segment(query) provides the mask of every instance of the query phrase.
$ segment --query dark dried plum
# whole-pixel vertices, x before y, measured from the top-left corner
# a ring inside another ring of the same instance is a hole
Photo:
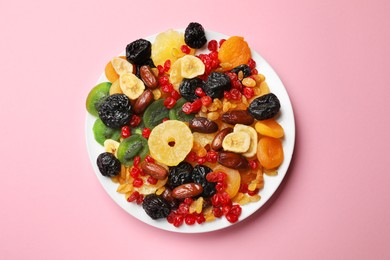
[[[212,98],[222,98],[223,96],[224,91],[229,91],[231,88],[231,82],[230,78],[226,74],[218,72],[212,72],[208,77],[208,78],[205,84],[204,90],[206,94]]]
[[[246,77],[248,77],[252,74],[251,71],[250,67],[248,65],[244,64],[243,64],[241,65],[240,65],[232,69],[231,72],[238,74],[240,70],[241,71],[243,72],[244,79]]]
[[[146,196],[145,197],[143,201],[142,206],[145,211],[152,219],[165,218],[170,214],[171,208],[171,207],[168,201],[161,196],[154,194],[150,194]]]
[[[255,119],[259,120],[263,120],[268,119],[273,117],[279,112],[280,108],[280,102],[276,95],[272,94],[274,93],[271,93],[264,95],[253,100],[248,107],[248,111]]]
[[[126,57],[129,62],[133,64],[143,64],[150,58],[151,54],[151,43],[148,41],[144,39],[139,39],[132,42],[126,46]]]
[[[111,153],[105,152],[101,154],[100,154],[97,159],[97,165],[102,175],[108,177],[112,177],[117,176],[120,172],[121,168],[121,164],[120,161]]]
[[[176,166],[170,167],[168,178],[168,186],[172,189],[176,188],[176,187],[186,183],[189,183],[193,181],[192,176],[192,174],[193,168],[191,164],[186,162],[181,162]]]
[[[205,85],[205,82],[199,78],[193,78],[191,79],[183,79],[179,87],[179,91],[183,98],[184,98],[188,101],[192,102],[199,98],[195,93],[196,88],[200,87],[200,88],[204,89]]]
[[[202,47],[206,44],[207,40],[205,34],[204,27],[200,24],[195,22],[191,22],[187,27],[185,31],[184,39],[186,44],[192,48],[197,48],[197,49]]]
[[[132,114],[131,111],[131,106],[130,99],[126,95],[122,94],[113,94],[105,99],[105,100],[99,108],[98,114],[100,118],[107,127],[114,128],[118,128],[123,126],[129,123]]]
[[[199,195],[201,196],[205,198],[206,198],[210,197],[216,193],[216,191],[215,187],[216,183],[210,182],[207,181],[206,176],[209,173],[213,170],[206,166],[202,165],[196,165],[193,170],[192,173],[193,182],[200,184],[203,188],[203,192]]]

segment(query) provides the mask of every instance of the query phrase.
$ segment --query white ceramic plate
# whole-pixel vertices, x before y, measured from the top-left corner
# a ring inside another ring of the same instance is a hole
[[[285,136],[283,140],[284,160],[278,171],[278,175],[270,177],[264,174],[264,188],[258,193],[262,196],[260,201],[242,206],[242,213],[237,223],[247,218],[260,208],[267,202],[277,189],[285,176],[291,160],[293,152],[295,139],[295,124],[292,106],[289,97],[283,84],[277,74],[265,60],[259,54],[252,50],[252,57],[256,62],[258,71],[265,76],[271,91],[279,98],[281,105],[280,115],[277,120],[283,127],[285,132]],[[181,227],[177,228],[167,222],[166,219],[154,220],[149,217],[144,211],[141,206],[134,203],[130,203],[126,201],[124,195],[116,192],[118,184],[113,183],[110,179],[101,175],[96,164],[96,160],[99,154],[104,152],[104,148],[94,140],[92,128],[96,118],[87,113],[86,122],[86,139],[89,156],[94,170],[98,179],[106,191],[115,202],[122,208],[131,215],[149,225],[165,230],[184,233],[199,233],[212,231],[221,229],[234,225],[227,221],[224,217],[211,222],[206,222],[201,225],[197,224],[190,226],[183,224]],[[228,36],[215,32],[207,31],[206,36],[208,40],[214,39],[218,41],[221,39],[227,39]],[[97,83],[108,81],[103,72]],[[156,35],[145,38],[153,43]],[[184,32],[183,28],[176,31]],[[125,55],[124,52],[119,55]]]

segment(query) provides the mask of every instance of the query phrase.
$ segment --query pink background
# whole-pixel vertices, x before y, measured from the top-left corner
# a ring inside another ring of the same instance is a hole
[[[0,28],[1,86],[0,103],[1,133],[0,259],[7,259],[212,259],[232,258],[271,259],[389,259],[390,221],[389,155],[390,133],[389,121],[390,95],[388,75],[390,66],[390,3],[384,0],[368,1],[244,1],[167,1],[164,5],[156,1],[70,1],[57,2],[45,0],[29,1],[0,1]],[[230,228],[207,234],[176,234],[151,227],[132,217],[114,203],[102,188],[93,171],[86,150],[84,129],[85,119],[85,98],[98,79],[107,61],[122,51],[130,41],[172,28],[185,27],[190,21],[198,21],[207,29],[230,35],[240,35],[273,66],[285,84],[293,104],[297,128],[295,153],[288,175],[275,196],[266,206],[243,222]]]

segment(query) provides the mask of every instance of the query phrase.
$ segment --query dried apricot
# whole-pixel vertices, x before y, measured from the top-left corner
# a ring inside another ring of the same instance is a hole
[[[116,72],[111,62],[111,59],[107,64],[105,68],[105,73],[106,77],[109,81],[113,83],[114,82],[119,79],[119,75]]]
[[[274,119],[266,119],[268,120],[263,120],[259,121],[255,124],[255,128],[258,133],[262,135],[276,138],[280,138],[284,136],[284,131],[281,125],[277,123]]]
[[[260,163],[265,169],[271,169],[276,168],[281,165],[282,161],[283,161],[284,157],[283,149],[281,141],[279,139],[266,136],[260,138],[257,149],[257,156]]]
[[[243,37],[236,36],[232,36],[224,42],[219,51],[218,58],[223,66],[224,70],[230,70],[238,66],[243,64],[247,64],[251,56],[251,52],[249,47],[247,43]]]

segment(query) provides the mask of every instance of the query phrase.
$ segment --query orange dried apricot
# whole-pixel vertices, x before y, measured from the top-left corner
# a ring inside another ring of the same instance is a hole
[[[265,169],[271,169],[276,168],[281,165],[282,161],[283,161],[284,157],[283,149],[281,141],[279,139],[266,136],[260,138],[257,149],[257,156],[260,163]]]
[[[284,131],[281,125],[277,123],[274,119],[266,119],[268,120],[263,120],[259,121],[255,124],[255,128],[258,133],[262,135],[276,138],[280,138],[284,136]]]
[[[251,52],[249,47],[247,43],[243,37],[236,36],[232,36],[225,41],[222,45],[219,51],[218,55],[218,59],[219,59],[224,70],[230,70],[238,66],[243,64],[247,64],[251,56]]]

